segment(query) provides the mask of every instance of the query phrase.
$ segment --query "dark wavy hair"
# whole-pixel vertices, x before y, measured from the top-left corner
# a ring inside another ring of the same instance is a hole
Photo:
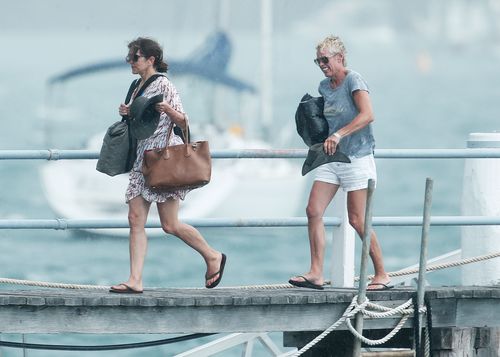
[[[163,50],[157,41],[150,38],[143,37],[139,37],[128,44],[129,54],[135,54],[139,50],[147,58],[152,57],[156,58],[153,65],[157,71],[162,73],[166,73],[168,69],[168,64],[164,61],[163,56]]]

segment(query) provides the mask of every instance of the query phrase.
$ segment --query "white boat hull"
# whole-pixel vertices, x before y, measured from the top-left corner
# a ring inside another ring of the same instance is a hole
[[[301,176],[299,165],[283,159],[219,159],[213,161],[212,178],[210,183],[205,187],[191,191],[181,203],[179,218],[205,218],[209,217],[240,218],[265,218],[295,216],[304,210],[303,193],[307,181]],[[125,201],[125,191],[128,184],[128,174],[110,177],[95,170],[95,160],[65,160],[48,163],[41,168],[41,177],[47,199],[54,212],[61,218],[72,219],[123,219],[127,217],[128,207]],[[128,235],[128,229],[100,229],[91,231],[97,233],[124,236]],[[150,229],[148,234],[163,234],[161,229]],[[150,216],[156,215],[156,209],[153,204]]]

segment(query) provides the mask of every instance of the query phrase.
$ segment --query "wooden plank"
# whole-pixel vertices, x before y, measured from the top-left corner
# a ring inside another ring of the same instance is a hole
[[[347,304],[311,304],[306,305],[262,305],[228,306],[169,307],[157,306],[151,308],[135,306],[47,306],[40,307],[26,306],[5,306],[0,309],[1,333],[8,333],[171,333],[236,332],[291,331],[311,331],[324,330],[336,321],[343,314]],[[366,328],[392,328],[395,323],[392,319],[366,320]]]
[[[432,356],[439,357],[474,356],[480,357],[499,356],[500,350],[500,328],[437,328],[432,330]]]
[[[0,333],[63,333],[67,332],[96,333],[171,333],[226,332],[301,331],[322,331],[339,319],[357,292],[353,289],[339,288],[328,288],[322,291],[292,288],[284,289],[236,289],[223,288],[214,290],[200,289],[151,289],[140,295],[119,295],[97,290],[75,290],[51,289],[0,291]],[[500,327],[500,287],[444,287],[428,290],[428,296],[431,302],[433,327]],[[391,307],[399,305],[411,298],[416,293],[411,287],[386,291],[371,292],[367,295],[370,300]],[[397,320],[390,318],[364,321],[366,329],[380,329],[393,328]],[[409,328],[412,323],[410,318],[404,326]]]
[[[433,299],[431,305],[431,311],[432,323],[433,327],[446,327],[455,326],[457,306],[457,302],[455,298],[451,299],[447,298],[448,299]]]
[[[493,327],[500,327],[500,299],[481,299],[462,299],[457,301],[457,306],[456,327],[480,327],[484,326]]]

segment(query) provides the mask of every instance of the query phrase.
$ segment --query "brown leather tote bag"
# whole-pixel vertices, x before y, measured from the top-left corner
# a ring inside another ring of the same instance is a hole
[[[147,150],[145,151],[142,169],[146,185],[153,190],[165,192],[187,189],[193,189],[201,187],[209,183],[211,178],[211,159],[208,141],[204,141],[190,142],[188,124],[186,119],[186,129],[184,133],[186,140],[185,144],[167,146],[173,129],[173,124],[169,129],[166,148]]]

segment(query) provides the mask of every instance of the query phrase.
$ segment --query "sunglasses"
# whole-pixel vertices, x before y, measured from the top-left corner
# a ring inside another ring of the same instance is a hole
[[[319,57],[315,59],[314,58],[314,63],[319,66],[321,64],[327,64],[329,62],[329,58],[336,56],[338,54],[334,54],[330,56],[325,56]]]
[[[129,55],[125,58],[126,62],[130,62],[131,61],[136,62],[138,61],[140,57],[142,57],[147,58],[143,55],[135,54],[133,56]]]

